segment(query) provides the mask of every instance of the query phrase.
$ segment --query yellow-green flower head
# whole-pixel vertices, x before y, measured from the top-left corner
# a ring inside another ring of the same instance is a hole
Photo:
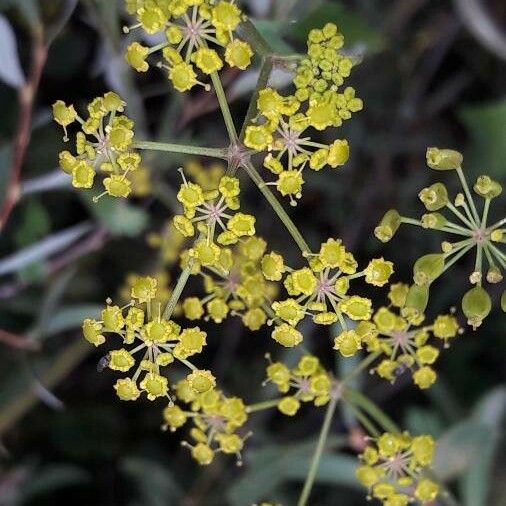
[[[272,333],[272,338],[277,342],[283,346],[288,347],[292,347],[296,346],[302,342],[303,338],[302,334],[292,326],[286,323],[282,323],[281,325],[276,326]]]
[[[216,380],[214,376],[210,371],[206,370],[195,370],[188,375],[186,379],[191,389],[195,391],[198,395],[206,392],[212,389],[216,386]]]
[[[334,349],[339,351],[343,357],[350,357],[354,355],[362,348],[360,336],[353,330],[343,332],[338,336],[334,338]]]
[[[103,96],[95,98],[88,106],[89,117],[85,120],[79,116],[72,105],[68,106],[60,100],[53,105],[53,114],[55,121],[64,127],[64,140],[68,142],[67,127],[77,120],[81,125],[82,130],[76,134],[76,156],[68,151],[64,151],[59,154],[59,160],[62,170],[71,176],[72,185],[77,188],[92,188],[97,174],[103,173],[108,175],[103,180],[104,192],[98,196],[95,200],[106,194],[116,197],[127,198],[131,192],[131,182],[128,178],[129,174],[137,169],[141,161],[140,156],[130,148],[133,141],[133,123],[127,116],[119,114],[123,112],[125,104],[115,92],[107,92]]]
[[[375,439],[371,438],[372,444],[368,446],[360,456],[363,463],[357,468],[356,477],[367,489],[371,496],[382,501],[385,506],[406,506],[416,498],[423,503],[435,500],[439,492],[437,484],[423,476],[424,472],[432,463],[434,451],[434,442],[431,436],[422,436],[412,437],[405,431],[401,434],[393,433],[385,433]]]
[[[279,411],[285,415],[290,416],[294,416],[300,408],[300,404],[299,400],[292,396],[286,396],[279,401],[278,406]]]
[[[489,219],[493,210],[491,204],[494,198],[500,195],[502,191],[501,185],[486,174],[479,176],[473,186],[474,191],[482,198],[476,200],[471,191],[462,168],[463,156],[459,152],[449,149],[431,148],[427,149],[427,162],[430,168],[441,171],[455,171],[463,190],[452,200],[444,183],[437,182],[418,193],[421,200],[430,213],[422,215],[420,220],[401,216],[396,210],[388,210],[374,234],[384,243],[392,238],[401,223],[415,225],[427,230],[437,230],[447,235],[456,236],[453,240],[449,237],[441,242],[441,253],[430,253],[422,256],[415,263],[413,269],[413,279],[415,284],[409,288],[402,314],[409,318],[418,317],[423,314],[428,302],[428,287],[468,253],[474,256],[473,268],[468,277],[470,283],[475,286],[466,293],[461,302],[470,326],[477,328],[492,310],[492,300],[487,291],[486,283],[495,284],[503,282],[506,255],[503,249],[504,242],[501,227],[506,219],[502,218],[495,222]]]
[[[393,263],[389,261],[386,261],[382,258],[371,260],[368,265],[364,271],[365,277],[365,281],[371,285],[380,287],[385,285],[394,271],[393,267]]]
[[[402,306],[394,306],[390,308],[383,307],[378,309],[373,316],[373,323],[367,322],[361,327],[357,327],[357,332],[361,337],[362,344],[366,347],[368,352],[383,352],[379,363],[372,371],[381,377],[393,383],[399,375],[409,372],[412,376],[414,383],[421,389],[429,388],[437,379],[437,374],[433,367],[439,356],[439,350],[436,346],[439,340],[443,340],[447,348],[448,341],[459,333],[459,327],[456,318],[452,315],[441,315],[437,317],[432,325],[422,325],[423,317],[408,319],[399,315],[397,311],[402,311]],[[402,287],[404,299],[406,285],[398,284],[396,289],[398,290]]]
[[[249,44],[235,37],[234,33],[244,17],[241,11],[233,1],[197,0],[199,1],[174,0],[167,2],[142,2],[138,4],[127,1],[129,12],[137,17],[137,23],[130,27],[125,27],[124,32],[139,28],[151,35],[158,34],[163,40],[152,47],[145,47],[135,41],[128,46],[125,57],[128,64],[140,73],[149,70],[148,56],[161,52],[165,63],[159,61],[157,65],[167,69],[169,79],[177,90],[181,92],[189,91],[197,84],[203,85],[208,90],[210,86],[199,81],[196,70],[206,75],[220,71],[225,62],[230,66],[244,70],[250,65],[253,52]]]

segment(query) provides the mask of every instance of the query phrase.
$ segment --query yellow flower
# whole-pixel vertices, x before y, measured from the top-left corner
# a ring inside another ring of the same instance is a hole
[[[143,379],[140,384],[141,389],[145,391],[149,400],[153,400],[159,397],[164,397],[168,395],[168,379],[156,373],[152,372],[148,372]]]
[[[210,371],[206,370],[193,370],[186,378],[191,389],[197,393],[201,394],[208,391],[216,386],[216,379]]]
[[[115,197],[122,197],[127,198],[131,191],[131,185],[130,181],[123,176],[117,175],[112,175],[108,178],[104,179],[104,186],[108,194]]]
[[[360,338],[357,333],[353,330],[347,330],[349,331],[344,331],[338,336],[334,338],[334,349],[338,350],[344,357],[350,357],[356,354],[359,349],[361,349],[361,342]]]
[[[92,319],[84,319],[82,327],[84,336],[86,340],[92,344],[97,347],[105,342],[105,338],[102,333],[102,324]]]
[[[280,325],[276,326],[272,333],[272,338],[277,342],[283,346],[288,347],[293,347],[299,344],[303,339],[303,337],[301,333],[287,323],[283,323]]]
[[[184,62],[182,62],[177,64],[170,68],[169,73],[169,78],[172,82],[175,89],[181,92],[189,91],[191,89],[198,83],[196,74],[193,69],[192,65]]]
[[[372,303],[370,299],[365,298],[358,296],[354,295],[342,301],[339,304],[339,309],[349,317],[353,320],[369,320],[372,314],[371,309]]]
[[[256,150],[257,151],[262,151],[266,150],[273,140],[272,134],[269,130],[266,125],[256,126],[251,126],[251,125],[246,128],[246,133],[244,142],[245,146]]]
[[[278,408],[280,412],[288,416],[294,416],[300,408],[300,402],[295,397],[291,396],[287,396],[282,399],[278,402]]]
[[[120,371],[125,372],[129,370],[133,366],[135,362],[134,358],[132,356],[126,349],[123,348],[118,350],[112,350],[109,354],[109,368]]]
[[[199,48],[192,56],[192,60],[200,70],[201,70],[206,74],[210,74],[216,72],[222,68],[223,64],[221,59],[215,50],[207,48]]]
[[[245,42],[238,39],[235,39],[228,44],[226,48],[225,55],[225,61],[232,67],[238,67],[239,69],[244,70],[249,66],[251,62],[251,58],[254,54],[249,44]]]
[[[131,290],[131,294],[132,298],[136,299],[140,303],[144,303],[148,302],[153,299],[156,295],[157,285],[157,280],[149,276],[144,277],[138,277],[133,284]]]
[[[364,271],[365,277],[365,281],[371,285],[380,287],[385,285],[394,271],[393,267],[393,263],[389,261],[386,261],[382,258],[371,260],[368,265]]]
[[[146,58],[149,53],[149,48],[143,46],[136,41],[128,46],[126,53],[125,58],[128,64],[132,67],[138,72],[146,72],[149,68]]]
[[[124,401],[133,401],[138,399],[140,395],[140,392],[136,384],[132,379],[128,378],[123,378],[117,380],[114,387],[119,398]]]

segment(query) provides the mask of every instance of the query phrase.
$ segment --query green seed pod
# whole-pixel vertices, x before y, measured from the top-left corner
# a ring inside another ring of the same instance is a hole
[[[402,316],[403,316],[409,320],[423,315],[428,303],[429,295],[429,290],[428,285],[422,286],[414,284],[410,286],[406,299],[405,305],[401,311]]]
[[[440,149],[435,147],[427,148],[426,156],[427,164],[431,169],[438,170],[454,170],[462,166],[463,158],[461,153],[457,151],[449,149]]]
[[[480,326],[483,320],[487,317],[491,310],[492,304],[491,299],[487,292],[481,286],[477,286],[467,291],[462,300],[462,309],[468,320],[468,324],[472,326],[475,329]]]
[[[444,254],[429,254],[421,257],[415,263],[413,270],[413,279],[416,284],[420,286],[428,285],[441,275],[444,269]]]
[[[428,187],[421,190],[419,197],[422,202],[428,211],[436,211],[445,207],[448,202],[448,195],[446,187],[443,183],[438,182]]]
[[[492,199],[498,196],[502,193],[502,187],[500,183],[492,179],[488,175],[483,175],[478,177],[476,182],[473,188],[477,194],[484,198]]]
[[[392,209],[386,212],[379,224],[374,231],[375,236],[383,243],[390,241],[397,231],[400,225],[401,221],[401,217],[396,209]]]
[[[447,223],[446,217],[439,213],[427,213],[429,214],[424,214],[421,218],[422,227],[429,229],[435,229],[439,230],[443,228]]]

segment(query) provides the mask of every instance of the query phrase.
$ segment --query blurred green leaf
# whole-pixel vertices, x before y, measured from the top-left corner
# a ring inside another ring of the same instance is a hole
[[[165,506],[168,504],[177,504],[182,497],[183,493],[173,476],[170,469],[158,462],[149,459],[137,457],[128,457],[121,464],[121,469],[137,486],[138,494],[138,501],[133,501],[129,503],[132,506]]]
[[[79,194],[88,207],[92,215],[106,228],[114,235],[133,237],[137,236],[144,230],[148,223],[149,216],[145,210],[135,206],[122,199],[111,198],[106,196],[97,202],[93,202],[93,196],[88,192],[79,192]]]
[[[290,31],[290,35],[297,40],[306,41],[307,35],[312,28],[318,27],[322,27],[330,21],[335,22],[345,37],[345,44],[347,48],[352,45],[365,44],[369,51],[379,51],[384,45],[384,41],[382,35],[357,13],[347,8],[342,2],[334,1],[327,1],[310,12],[307,17],[294,24]]]
[[[258,31],[264,38],[276,54],[292,54],[296,51],[282,38],[286,31],[288,26],[286,22],[270,20],[255,20],[253,22]]]
[[[22,87],[25,83],[25,77],[21,67],[18,54],[16,37],[10,23],[6,17],[0,14],[0,46],[2,53],[2,61],[0,67],[0,79],[11,87],[18,88]]]
[[[23,486],[21,490],[21,497],[24,502],[45,494],[53,493],[57,490],[61,488],[78,484],[82,484],[90,481],[90,474],[76,466],[69,464],[51,464],[37,470]]]
[[[466,127],[471,137],[471,145],[468,158],[466,157],[464,163],[471,173],[478,175],[483,171],[503,181],[506,168],[506,144],[504,140],[506,129],[506,98],[495,102],[461,107],[459,111],[459,116]]]
[[[92,226],[90,223],[84,222],[82,223],[50,235],[44,239],[32,245],[22,249],[11,255],[0,259],[0,275],[2,275],[17,271],[25,267],[45,259],[54,254],[63,250],[69,246],[76,240],[91,230]]]
[[[299,478],[290,474],[292,466],[307,466],[313,454],[316,441],[312,440],[292,445],[271,445],[259,450],[250,452],[248,456],[248,466],[243,474],[230,488],[228,496],[232,506],[242,506],[246,504],[252,504],[268,496],[287,479]],[[336,436],[328,439],[327,448],[343,446],[345,439]],[[331,455],[324,454],[324,458]]]
[[[56,311],[48,320],[41,336],[46,337],[81,326],[82,322],[85,318],[99,318],[103,306],[90,303],[63,307]]]
[[[465,506],[485,506],[489,504],[488,499],[491,478],[493,473],[494,456],[498,448],[497,444],[500,437],[500,431],[505,413],[506,409],[506,388],[502,387],[494,390],[480,400],[473,413],[473,419],[482,424],[484,428],[488,430],[488,437],[476,455],[464,476],[461,483],[461,488]]]
[[[15,235],[15,242],[18,248],[24,247],[34,242],[48,234],[51,228],[51,224],[49,215],[45,207],[36,199],[32,199],[23,207],[21,221],[20,225],[16,228]]]
[[[432,410],[415,406],[413,406],[408,409],[404,425],[412,434],[419,434],[428,433],[436,437],[440,435],[442,431],[442,423],[438,414]]]

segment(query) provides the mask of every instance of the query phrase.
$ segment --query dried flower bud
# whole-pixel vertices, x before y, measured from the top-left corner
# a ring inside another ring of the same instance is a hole
[[[428,187],[421,190],[419,197],[422,202],[425,206],[427,210],[432,211],[436,211],[445,207],[448,202],[448,195],[446,187],[443,183],[438,182]]]
[[[434,147],[427,149],[426,156],[427,164],[431,169],[438,170],[454,170],[461,167],[463,161],[463,157],[461,153],[457,151],[449,149],[441,149]]]
[[[421,257],[415,263],[413,270],[413,279],[416,284],[420,286],[427,285],[433,282],[438,277],[441,275],[444,269],[444,254],[429,254]]]
[[[439,213],[426,213],[421,218],[421,223],[423,228],[441,230],[447,223],[446,217]]]
[[[483,320],[487,317],[491,310],[491,306],[492,306],[490,297],[486,291],[480,286],[476,286],[468,291],[464,296],[462,300],[462,308],[464,313],[468,320],[468,324],[472,326],[475,329],[480,326]]]
[[[503,276],[500,270],[497,266],[492,266],[488,271],[486,277],[488,283],[495,284],[499,283],[503,280]]]
[[[502,193],[502,187],[500,183],[492,179],[488,175],[483,175],[478,177],[476,182],[473,188],[477,194],[484,198],[492,199],[498,196]]]
[[[396,209],[391,209],[384,215],[381,221],[374,231],[375,236],[382,242],[386,243],[386,242],[390,241],[397,231],[400,225],[401,221],[401,217]]]

